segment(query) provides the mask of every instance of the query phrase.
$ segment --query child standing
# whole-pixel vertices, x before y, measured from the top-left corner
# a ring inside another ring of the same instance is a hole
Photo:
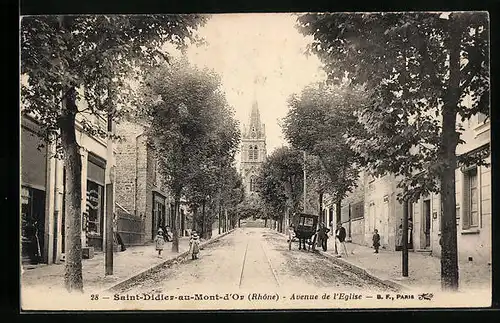
[[[165,241],[163,234],[163,231],[160,227],[156,236],[155,238],[156,248],[156,249],[158,252],[158,257],[161,258],[161,253],[164,247]]]
[[[372,240],[373,240],[373,246],[375,250],[374,254],[375,253],[379,253],[380,241],[380,236],[377,229],[375,229],[374,232]]]
[[[195,230],[191,233],[191,237],[189,243],[190,248],[189,251],[191,255],[192,259],[192,260],[197,259],[198,259],[199,247],[199,238]]]

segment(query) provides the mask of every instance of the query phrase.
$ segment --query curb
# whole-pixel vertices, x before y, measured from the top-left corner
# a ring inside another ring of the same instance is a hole
[[[341,258],[336,257],[326,252],[316,249],[317,252],[323,256],[330,259],[339,264],[343,265],[347,267],[354,272],[363,275],[365,275],[382,284],[401,291],[408,291],[413,290],[407,286],[389,279],[383,279],[378,277],[367,270],[359,266],[353,264]],[[286,234],[280,233],[282,232],[274,231],[277,233],[287,237]]]
[[[405,285],[399,283],[392,280],[384,279],[378,277],[367,270],[359,266],[353,264],[341,258],[339,258],[326,252],[316,249],[318,253],[338,263],[347,267],[354,272],[363,275],[365,275],[378,282],[382,284],[401,291],[408,291],[412,289]]]
[[[189,250],[180,253],[172,258],[166,260],[154,265],[149,268],[136,273],[114,285],[110,287],[104,289],[100,292],[102,293],[115,291],[123,287],[128,284],[132,281],[142,278],[150,274],[160,268],[166,265],[169,265],[180,260],[184,258],[189,254]],[[207,240],[199,244],[200,249],[210,244],[231,233],[236,229],[232,229],[221,234],[214,238]]]

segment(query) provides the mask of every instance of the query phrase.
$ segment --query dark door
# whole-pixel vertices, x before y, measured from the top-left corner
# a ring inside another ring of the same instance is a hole
[[[425,200],[424,203],[424,230],[425,244],[425,248],[431,247],[430,246],[430,239],[431,217],[430,200]]]
[[[21,247],[22,251],[22,262],[25,264],[37,264],[43,261],[42,257],[44,248],[45,211],[45,192],[43,191],[26,187],[23,186],[21,215],[22,243]]]

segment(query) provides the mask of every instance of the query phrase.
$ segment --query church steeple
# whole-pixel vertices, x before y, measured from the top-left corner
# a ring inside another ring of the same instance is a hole
[[[251,110],[247,131],[245,134],[246,137],[254,139],[259,138],[263,138],[265,135],[264,124],[262,124],[260,117],[260,112],[258,106],[258,104],[256,100],[254,100]]]
[[[250,111],[248,122],[244,127],[241,143],[241,161],[240,168],[246,190],[247,196],[254,196],[256,187],[256,179],[260,168],[266,157],[266,146],[265,125],[261,122],[260,113],[257,100],[255,94]]]

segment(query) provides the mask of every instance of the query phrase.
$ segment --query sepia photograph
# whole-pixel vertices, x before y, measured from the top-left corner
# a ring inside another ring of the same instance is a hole
[[[412,309],[490,307],[492,303],[492,215],[490,123],[490,19],[487,11],[421,12],[348,12],[32,15],[20,16],[19,100],[20,200],[19,233],[20,311],[124,311]]]

